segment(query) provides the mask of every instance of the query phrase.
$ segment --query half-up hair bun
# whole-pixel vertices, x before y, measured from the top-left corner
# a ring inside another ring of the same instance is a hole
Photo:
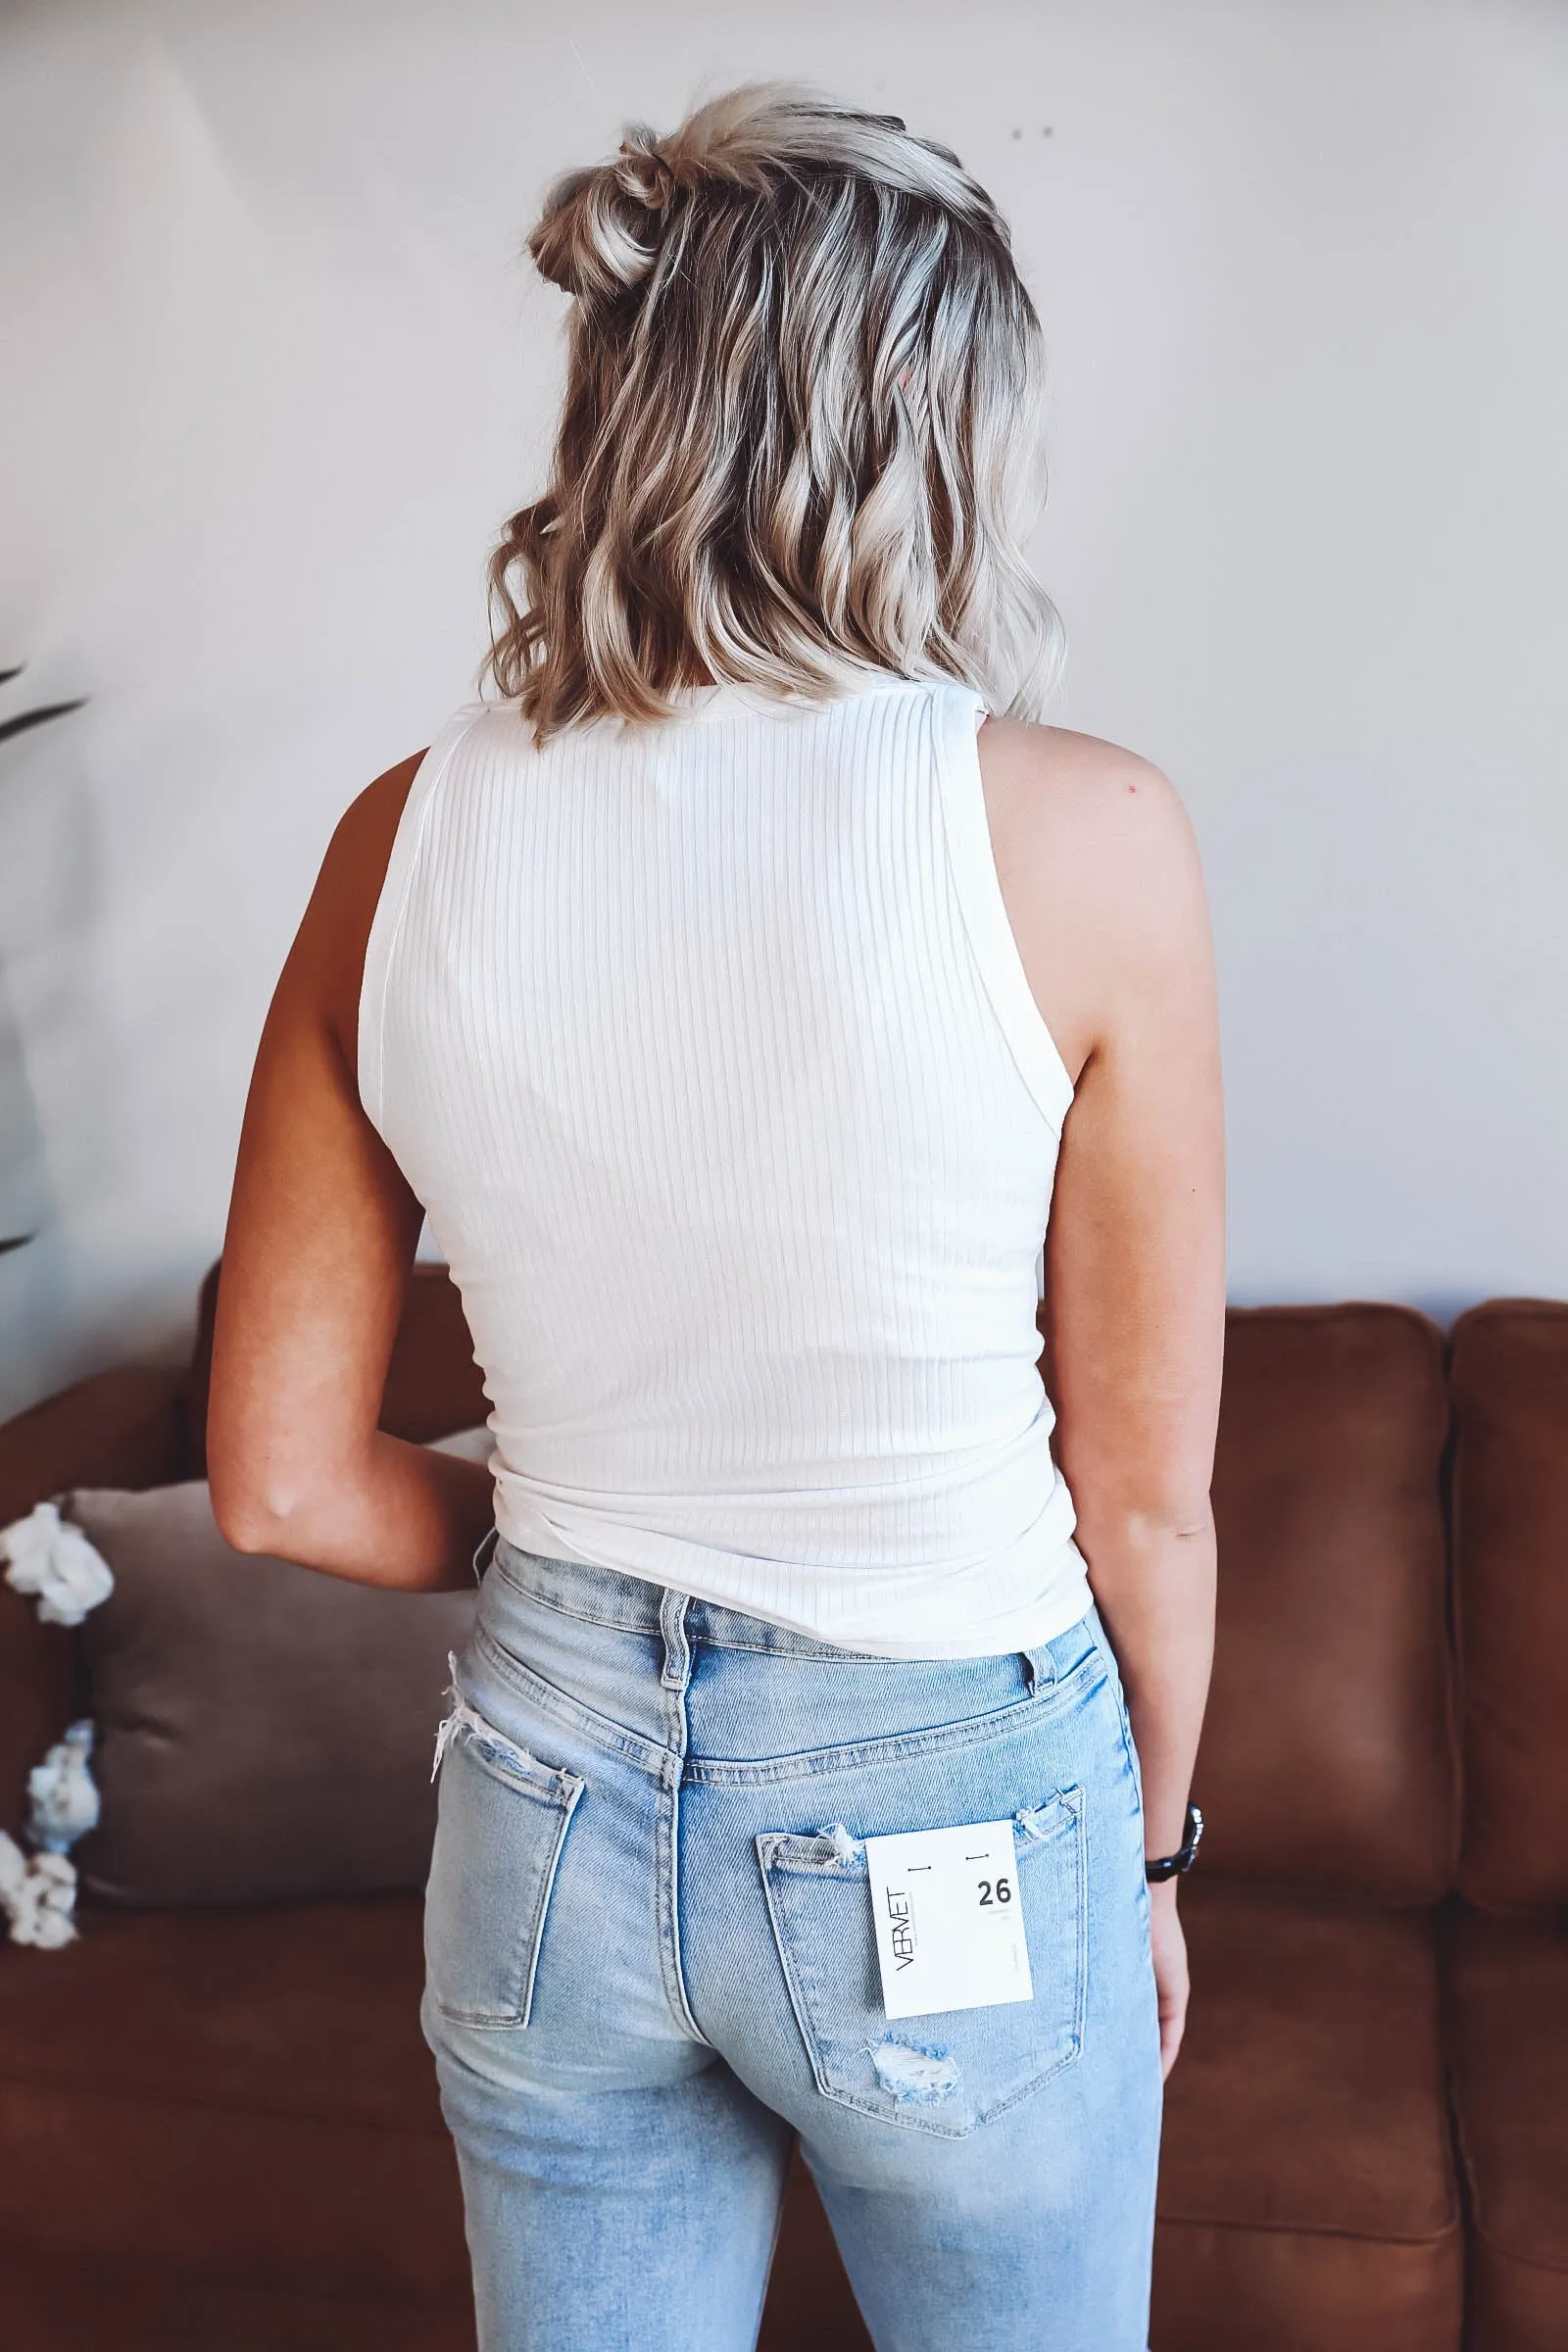
[[[618,154],[608,163],[567,172],[551,187],[541,220],[528,240],[528,250],[544,277],[577,299],[612,298],[641,284],[653,267],[664,220],[681,192],[680,181],[650,127],[629,125]]]
[[[543,276],[570,295],[566,388],[548,485],[511,518],[491,561],[493,678],[545,738],[557,728],[607,716],[649,722],[670,716],[684,688],[721,682],[806,699],[828,697],[867,671],[964,680],[994,709],[1037,714],[1060,652],[1060,622],[1023,556],[1040,498],[1041,330],[997,206],[950,148],[882,115],[790,84],[764,82],[714,96],[665,136],[633,123],[613,157],[557,179],[527,246]]]

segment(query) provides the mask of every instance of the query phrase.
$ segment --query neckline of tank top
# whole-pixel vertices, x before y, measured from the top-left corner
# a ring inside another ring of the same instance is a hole
[[[729,718],[757,716],[777,720],[808,717],[899,692],[947,688],[964,691],[964,681],[946,677],[912,678],[890,672],[879,673],[838,695],[815,699],[800,695],[780,696],[737,684],[721,683],[710,687],[676,689],[670,697],[674,709],[668,721],[640,722],[609,717],[591,723],[595,726],[635,731],[645,724],[656,727],[666,724],[693,725]],[[496,701],[478,697],[455,715],[463,720],[517,708],[512,697]],[[988,714],[982,699],[980,716]]]
[[[895,673],[870,674],[865,681],[848,684],[842,693],[819,698],[803,695],[775,695],[739,684],[721,683],[709,687],[678,689],[670,696],[675,723],[690,724],[746,716],[785,719],[808,717],[877,697],[958,681],[914,679]]]

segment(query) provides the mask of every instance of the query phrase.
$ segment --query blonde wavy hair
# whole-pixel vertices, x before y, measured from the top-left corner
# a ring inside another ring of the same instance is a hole
[[[948,148],[909,133],[904,123],[788,84],[744,86],[702,106],[669,137],[633,124],[613,160],[559,178],[527,246],[543,276],[571,296],[565,393],[547,488],[511,517],[489,567],[492,649],[484,669],[532,723],[536,739],[604,715],[644,722],[669,716],[681,691],[720,683],[815,700],[850,690],[870,671],[960,680],[982,693],[990,709],[1037,717],[1061,658],[1062,624],[1021,553],[1045,492],[1041,329],[998,208]]]

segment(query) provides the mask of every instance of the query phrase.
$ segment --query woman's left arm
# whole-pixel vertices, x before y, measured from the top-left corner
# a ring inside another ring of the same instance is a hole
[[[207,1444],[212,1501],[220,1532],[241,1551],[273,1553],[349,1580],[415,1591],[471,1584],[471,1553],[492,1523],[493,1488],[489,1470],[379,1432],[381,1396],[422,1219],[421,1207],[360,1103],[357,1076],[358,1007],[366,946],[400,816],[422,754],[380,776],[352,806],[338,825],[269,1009],[247,1100],[225,1238],[215,1329]]]

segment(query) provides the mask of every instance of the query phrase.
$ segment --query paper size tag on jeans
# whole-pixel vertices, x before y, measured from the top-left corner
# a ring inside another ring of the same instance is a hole
[[[1013,1823],[1006,1821],[865,1838],[864,1843],[885,2012],[890,2019],[1030,2000],[1033,1992],[1016,1871]]]

